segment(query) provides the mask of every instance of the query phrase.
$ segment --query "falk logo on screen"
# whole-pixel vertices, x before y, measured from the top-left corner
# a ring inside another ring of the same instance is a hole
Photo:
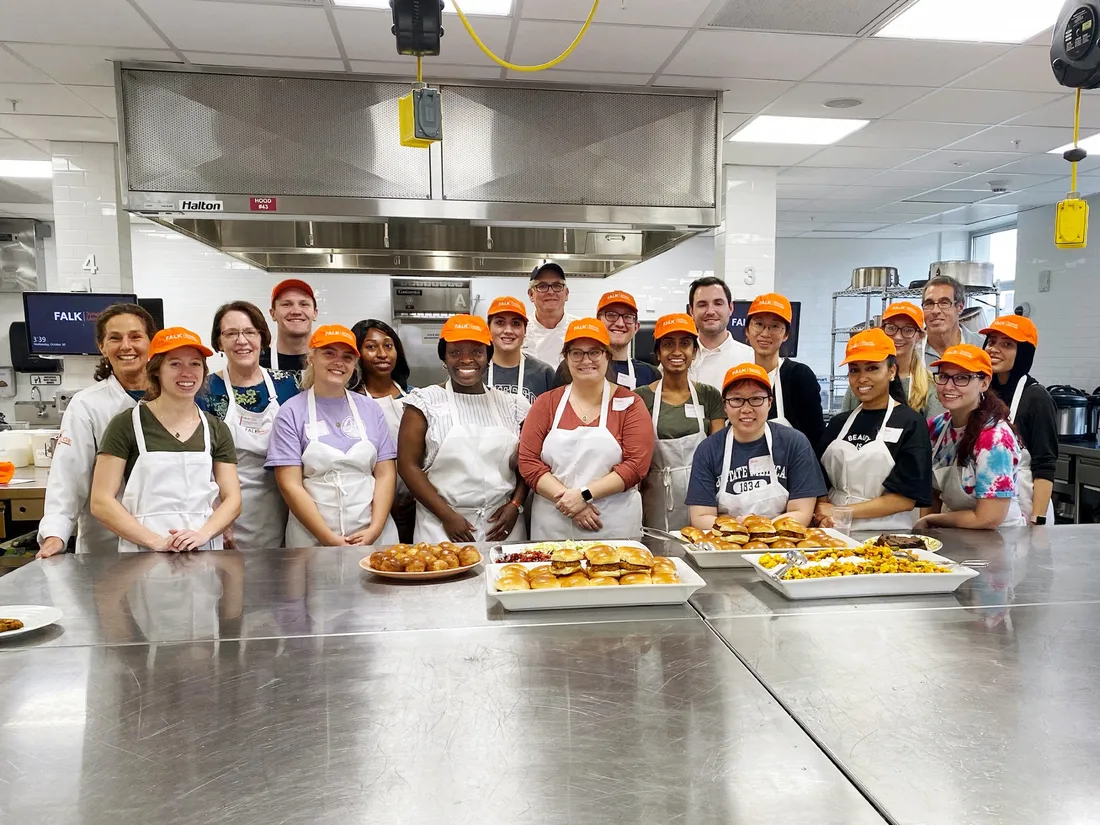
[[[53,321],[58,322],[95,323],[102,311],[53,311]]]

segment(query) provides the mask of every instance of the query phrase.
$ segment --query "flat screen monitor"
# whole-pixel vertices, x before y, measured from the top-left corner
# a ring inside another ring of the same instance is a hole
[[[47,355],[66,356],[99,354],[95,336],[96,319],[107,307],[117,303],[137,303],[136,294],[24,292],[23,297],[29,352],[34,355]]]

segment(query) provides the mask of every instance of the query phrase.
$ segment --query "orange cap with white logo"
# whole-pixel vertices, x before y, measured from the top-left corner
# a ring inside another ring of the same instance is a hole
[[[654,331],[654,341],[659,340],[668,335],[676,333],[682,333],[698,337],[697,325],[689,314],[677,313],[660,317],[656,323]]]
[[[723,381],[723,394],[735,383],[746,380],[757,382],[770,391],[771,385],[768,373],[763,367],[755,364],[743,363],[728,370]]]
[[[441,339],[449,343],[463,342],[463,341],[479,343],[488,346],[492,344],[492,338],[486,321],[478,316],[466,314],[458,314],[450,317],[445,323],[440,334]]]
[[[840,365],[844,365],[854,362],[879,362],[884,361],[890,356],[897,356],[896,344],[882,329],[873,328],[861,332],[851,337],[847,344],[845,357]]]
[[[949,347],[940,358],[932,363],[931,367],[938,367],[949,364],[956,366],[974,373],[981,373],[989,376],[993,374],[992,364],[989,354],[977,346],[965,344]]]
[[[624,291],[618,290],[606,293],[599,299],[597,307],[597,314],[610,305],[621,304],[631,307],[636,313],[638,310],[636,302],[632,295]]]
[[[486,317],[490,319],[495,315],[505,313],[513,313],[518,315],[526,321],[528,320],[525,304],[519,299],[509,296],[495,298],[491,303]]]
[[[202,343],[201,338],[195,333],[183,327],[170,327],[157,332],[152,339],[149,352],[150,357],[184,347],[193,347],[200,351],[204,356],[209,357],[213,355],[213,351]]]
[[[596,318],[585,318],[570,322],[563,342],[567,344],[579,339],[589,338],[597,341],[606,346],[610,347],[610,340],[608,332],[604,324]]]
[[[903,301],[896,302],[888,306],[882,315],[882,321],[884,322],[892,318],[901,317],[907,317],[914,321],[918,328],[923,329],[925,323],[923,310],[918,306],[910,302]]]
[[[350,329],[340,325],[322,325],[315,330],[310,339],[309,345],[312,350],[327,346],[342,344],[350,347],[353,351],[358,352],[357,342],[355,336]]]
[[[1038,331],[1034,323],[1026,317],[1014,315],[1000,316],[988,327],[982,330],[980,334],[987,335],[994,332],[999,333],[1019,343],[1028,343],[1034,346],[1038,347]]]
[[[792,323],[793,313],[790,301],[785,297],[776,293],[769,293],[756,297],[750,306],[747,318],[757,314],[770,313],[774,314],[785,320],[788,324]]]

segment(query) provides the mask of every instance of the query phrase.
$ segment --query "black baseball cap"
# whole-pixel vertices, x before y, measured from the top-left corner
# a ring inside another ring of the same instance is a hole
[[[531,275],[531,280],[535,279],[544,272],[552,272],[558,274],[564,281],[566,278],[566,274],[561,266],[553,262],[546,262],[534,268]]]

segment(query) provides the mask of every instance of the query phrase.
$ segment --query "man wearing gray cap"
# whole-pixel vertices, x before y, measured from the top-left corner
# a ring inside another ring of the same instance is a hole
[[[564,271],[557,263],[547,262],[536,267],[532,273],[528,294],[535,308],[535,317],[529,322],[524,348],[524,354],[554,366],[561,361],[565,334],[569,323],[576,319],[564,311],[569,294]]]

